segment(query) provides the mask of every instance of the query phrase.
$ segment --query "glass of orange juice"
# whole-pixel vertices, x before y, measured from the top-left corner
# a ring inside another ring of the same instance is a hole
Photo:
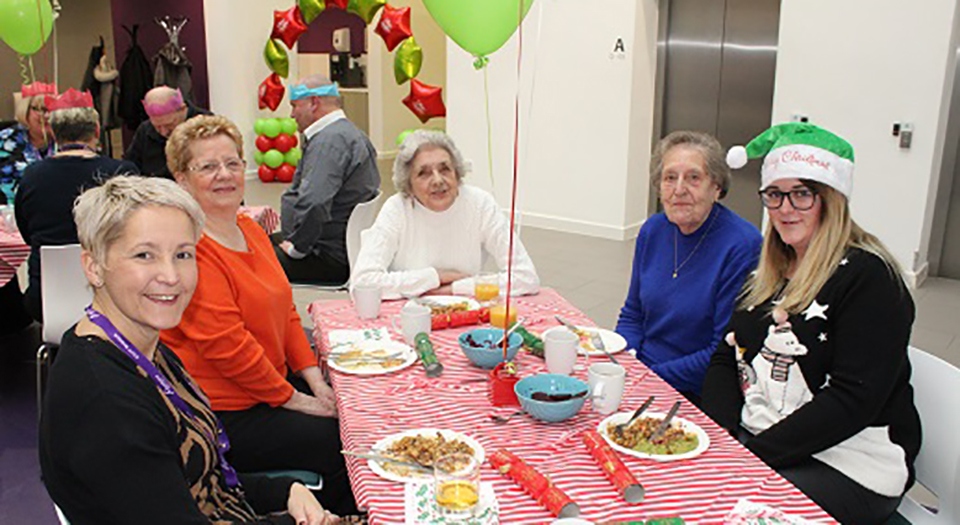
[[[475,277],[475,297],[478,302],[485,303],[497,299],[500,293],[499,280],[499,275],[494,273],[488,274],[481,274]]]
[[[434,462],[435,499],[438,509],[444,514],[467,516],[471,515],[478,506],[480,495],[480,464],[474,455],[465,453],[452,453],[441,457]]]
[[[518,316],[516,303],[511,305],[509,313],[509,320],[506,319],[506,303],[498,303],[490,308],[490,325],[506,329],[514,324],[517,320]]]

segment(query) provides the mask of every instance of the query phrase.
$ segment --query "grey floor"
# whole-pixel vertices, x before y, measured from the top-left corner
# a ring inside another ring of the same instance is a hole
[[[557,290],[599,325],[613,328],[629,282],[635,241],[614,241],[524,226],[521,237],[536,266],[543,285]],[[913,345],[940,357],[960,368],[960,281],[930,277],[913,295],[918,310],[911,341]],[[278,184],[265,184],[257,180],[247,180],[247,204],[279,206],[279,196],[285,186]],[[315,300],[346,298],[345,294],[319,292],[303,288],[293,290],[302,317],[306,320],[306,305]]]

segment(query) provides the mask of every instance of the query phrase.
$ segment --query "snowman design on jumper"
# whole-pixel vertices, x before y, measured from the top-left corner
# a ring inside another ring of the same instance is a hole
[[[807,349],[798,339],[793,331],[786,312],[776,308],[773,313],[774,323],[768,329],[768,334],[760,351],[753,359],[751,364],[756,374],[756,384],[746,389],[758,388],[763,390],[770,406],[783,418],[810,401],[813,397],[796,358],[807,354]]]

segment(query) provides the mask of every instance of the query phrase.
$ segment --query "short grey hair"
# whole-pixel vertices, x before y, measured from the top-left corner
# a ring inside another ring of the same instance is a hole
[[[719,199],[724,198],[728,191],[731,183],[731,176],[730,169],[726,162],[726,154],[717,139],[711,135],[703,132],[682,130],[672,132],[658,142],[653,149],[650,166],[651,176],[651,182],[654,187],[659,188],[663,167],[663,159],[668,152],[675,147],[682,146],[692,148],[700,153],[704,162],[707,174],[720,189]]]
[[[397,192],[406,197],[412,196],[411,175],[411,169],[413,161],[421,149],[425,147],[434,147],[441,148],[447,151],[451,158],[458,183],[462,181],[463,177],[466,175],[464,162],[461,153],[449,135],[441,131],[420,129],[409,134],[404,140],[399,149],[394,165],[392,178]]]
[[[102,185],[86,190],[75,200],[73,214],[81,247],[90,252],[96,261],[102,264],[106,263],[106,254],[110,246],[120,237],[130,216],[139,209],[146,206],[162,206],[178,209],[186,213],[192,222],[196,239],[200,239],[205,218],[200,206],[188,193],[172,180],[156,177],[130,176],[115,176],[105,181]]]
[[[93,108],[85,107],[81,108],[69,108],[56,110],[50,113],[50,121],[54,136],[58,144],[63,144],[77,142],[88,142],[96,138],[99,121],[99,113]]]

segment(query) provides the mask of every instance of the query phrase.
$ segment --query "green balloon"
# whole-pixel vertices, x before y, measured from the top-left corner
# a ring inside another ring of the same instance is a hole
[[[422,0],[432,17],[446,34],[465,50],[475,56],[486,56],[503,46],[516,30],[520,22],[518,14],[522,1],[522,16],[525,18],[534,0]]]
[[[262,135],[263,133],[263,124],[265,120],[265,119],[261,118],[257,118],[255,121],[254,127],[255,135]]]
[[[400,146],[408,136],[416,130],[412,128],[403,131],[399,133],[396,139],[396,146]]]
[[[281,125],[278,119],[274,118],[264,119],[264,122],[261,127],[262,129],[262,134],[270,138],[274,138],[280,134],[281,130]]]
[[[254,162],[258,165],[259,165],[263,164],[264,160],[264,154],[258,150],[254,150]]]
[[[284,156],[284,161],[289,164],[293,166],[297,166],[299,162],[302,157],[302,151],[300,147],[292,147]]]
[[[280,166],[284,161],[284,155],[280,151],[275,149],[271,149],[263,154],[263,160],[266,165],[271,168],[276,168]]]
[[[298,130],[298,126],[296,120],[288,117],[280,119],[281,132],[287,134],[295,134]]]
[[[50,36],[53,26],[53,16],[51,4],[48,0],[1,0],[0,5],[0,36],[5,43],[18,53],[24,55],[31,55],[35,53],[41,48]]]

